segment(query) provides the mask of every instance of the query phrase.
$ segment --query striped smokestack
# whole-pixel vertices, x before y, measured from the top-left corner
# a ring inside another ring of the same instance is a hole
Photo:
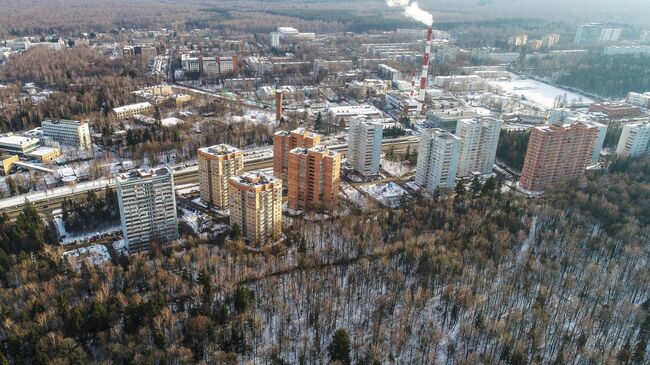
[[[421,78],[420,86],[420,90],[418,98],[419,101],[424,102],[425,98],[428,76],[428,72],[430,57],[433,30],[431,25],[427,30],[427,36],[424,56],[423,57],[423,64]]]

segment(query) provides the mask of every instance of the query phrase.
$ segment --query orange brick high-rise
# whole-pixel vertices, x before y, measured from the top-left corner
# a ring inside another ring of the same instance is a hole
[[[289,151],[290,151],[296,148],[306,148],[308,149],[320,144],[321,136],[317,134],[308,131],[303,128],[299,128],[291,132],[285,131],[279,131],[275,133],[273,138],[274,164],[274,175],[279,178],[285,181],[287,180],[288,158]]]
[[[309,149],[295,148],[288,153],[288,208],[296,210],[306,210],[318,207],[323,207],[327,209],[333,209],[338,200],[340,177],[340,167],[341,155],[322,146],[317,146]]]
[[[558,126],[553,125],[536,127],[532,129],[520,180],[520,186],[524,189],[531,191],[540,191],[546,188],[555,186],[563,181],[581,176],[584,172],[591,158],[594,144],[598,134],[598,128],[580,123]]]

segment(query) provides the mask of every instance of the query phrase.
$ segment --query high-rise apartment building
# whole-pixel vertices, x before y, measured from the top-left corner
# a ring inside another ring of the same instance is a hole
[[[48,120],[43,121],[41,125],[44,137],[48,137],[57,142],[61,145],[77,149],[88,150],[92,150],[92,141],[90,135],[90,131],[88,123],[71,120]]]
[[[584,123],[575,123],[561,126],[553,125],[536,127],[532,129],[519,184],[524,189],[531,191],[539,191],[568,179],[575,178],[581,176],[592,159],[594,145],[598,135],[598,128]]]
[[[258,172],[233,177],[229,180],[230,210],[230,222],[232,226],[237,225],[241,230],[243,237],[255,246],[260,246],[266,243],[277,241],[281,238],[282,218],[282,181],[275,177]]]
[[[329,209],[333,209],[338,200],[340,177],[340,163],[341,157],[339,153],[327,149],[320,145],[309,149],[297,148],[290,151],[288,157],[288,208],[296,210],[305,210],[321,206]]]
[[[432,193],[438,188],[450,188],[454,187],[457,174],[461,148],[461,138],[441,129],[435,128],[422,130],[420,141],[416,171],[415,183],[421,187]]]
[[[650,155],[650,123],[645,123],[633,123],[624,125],[621,134],[616,151],[617,157],[637,157],[643,155]]]
[[[354,169],[358,173],[365,177],[375,175],[379,172],[381,148],[381,143],[383,135],[383,128],[382,124],[369,118],[361,117],[356,117],[351,120],[349,125],[348,146],[348,152],[347,161]]]
[[[279,131],[275,133],[273,138],[274,164],[274,175],[279,178],[286,181],[287,177],[288,163],[288,155],[290,151],[296,148],[306,148],[308,149],[320,144],[321,136],[315,133],[308,131],[303,128],[299,128],[291,132],[285,131]]]
[[[121,221],[125,242],[129,253],[144,251],[150,248],[152,242],[163,243],[175,240],[179,237],[177,219],[176,204],[172,172],[167,168],[158,168],[150,170],[135,169],[118,176],[116,182]]]
[[[216,207],[221,210],[227,210],[229,206],[228,181],[233,176],[241,175],[244,171],[244,153],[240,150],[229,145],[223,144],[198,149],[198,168],[200,196],[203,201]]]
[[[457,124],[456,135],[462,139],[460,156],[457,177],[465,177],[474,172],[478,172],[484,175],[492,173],[494,162],[496,155],[502,123],[502,121],[494,118],[484,117],[485,118],[465,119],[459,120]]]

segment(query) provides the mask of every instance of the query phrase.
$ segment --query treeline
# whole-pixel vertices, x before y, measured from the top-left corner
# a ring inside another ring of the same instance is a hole
[[[558,84],[574,88],[603,97],[616,98],[625,97],[628,92],[645,92],[650,90],[650,55],[604,55],[599,52],[586,54],[546,56],[539,58],[530,58],[521,65],[524,69],[533,69],[537,75],[550,78]]]
[[[496,155],[497,159],[517,171],[522,171],[523,166],[530,136],[530,131],[526,130],[515,130],[511,131],[507,130],[502,130],[499,138],[499,142]]]
[[[13,57],[5,64],[0,66],[0,82],[12,86],[2,95],[5,100],[13,100],[17,107],[13,113],[0,118],[0,129],[15,131],[37,126],[46,118],[69,118],[93,115],[93,119],[104,118],[113,107],[136,101],[131,91],[136,90],[139,85],[145,82],[143,78],[146,73],[146,64],[124,58],[112,59],[96,50],[88,48],[77,48],[58,51],[43,47],[36,47]],[[30,98],[20,99],[20,85],[30,81],[40,87],[53,91],[44,101],[35,102]]]
[[[65,199],[62,203],[62,218],[66,231],[74,233],[87,232],[100,227],[112,226],[119,223],[120,216],[117,195],[115,190],[111,188],[106,188],[101,198],[93,191],[88,192],[84,201],[76,201]]]
[[[240,363],[309,364],[337,361],[358,364],[435,364],[443,357],[448,364],[646,364],[648,333],[648,267],[646,262],[650,233],[645,212],[649,207],[650,159],[618,161],[608,174],[593,174],[561,186],[541,199],[533,200],[502,192],[497,181],[473,182],[468,190],[460,184],[453,197],[415,198],[399,209],[377,209],[321,222],[295,220],[285,230],[288,240],[258,253],[247,252],[239,240],[218,248],[191,237],[186,244],[153,251],[150,255],[132,255],[120,265],[84,266],[76,272],[47,249],[34,256],[0,256],[0,264],[8,262],[0,303],[5,320],[0,333],[0,351],[10,363],[199,363],[236,364]]]

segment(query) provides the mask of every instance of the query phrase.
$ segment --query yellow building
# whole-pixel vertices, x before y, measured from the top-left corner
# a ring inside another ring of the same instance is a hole
[[[276,242],[281,238],[282,220],[282,181],[272,176],[260,172],[256,172],[234,177],[229,180],[230,218],[231,227],[237,225],[241,230],[243,237],[249,241],[251,245],[258,247],[268,243]]]
[[[233,176],[241,175],[244,171],[244,153],[240,150],[228,145],[222,144],[198,149],[198,172],[199,178],[200,196],[203,201],[213,205],[219,209],[224,210],[229,208],[228,181]]]
[[[26,155],[29,157],[36,159],[43,163],[48,163],[62,155],[61,154],[61,150],[59,148],[49,147],[40,147]]]
[[[192,102],[193,98],[191,95],[187,94],[179,94],[175,96],[176,109],[180,109],[187,106]]]
[[[14,163],[19,162],[19,158],[18,155],[0,155],[0,161],[2,169],[0,171],[5,176],[9,174]]]

